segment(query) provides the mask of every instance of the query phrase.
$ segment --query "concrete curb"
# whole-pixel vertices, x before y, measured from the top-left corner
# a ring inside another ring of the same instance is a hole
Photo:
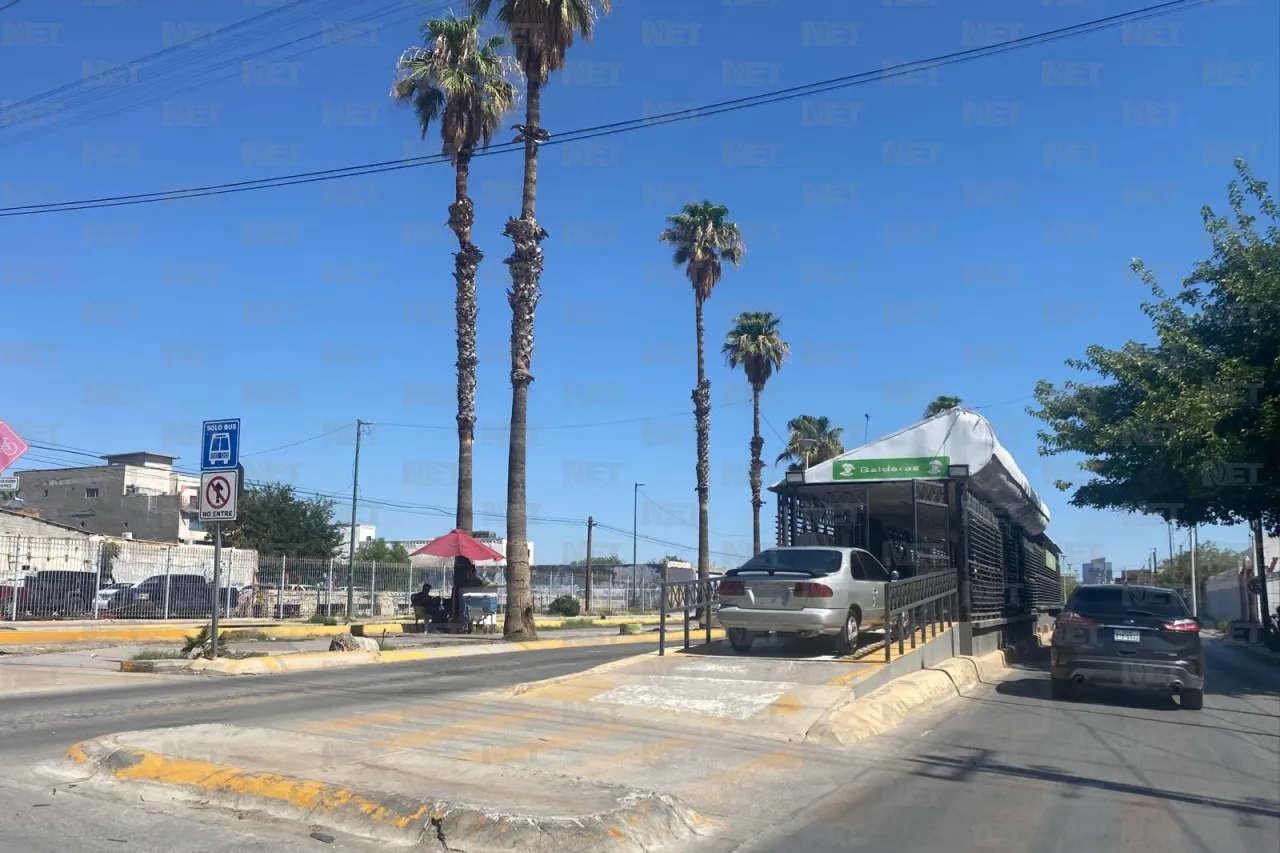
[[[280,673],[306,672],[363,665],[412,662],[444,658],[506,653],[658,642],[657,634],[605,636],[499,644],[367,652],[309,652],[241,659],[196,660],[192,664],[192,670],[227,675],[262,675]],[[713,631],[713,639],[723,639],[724,631]]]
[[[62,644],[95,643],[147,644],[180,641],[200,630],[200,625],[183,625],[160,624],[136,626],[96,625],[68,628],[0,631],[0,646],[58,645]],[[223,625],[221,632],[254,631],[282,640],[328,637],[349,632],[368,632],[369,636],[380,635],[384,630],[389,634],[403,634],[402,623],[372,623],[330,626],[313,624],[285,625]]]
[[[978,657],[958,656],[943,661],[933,667],[924,668],[900,677],[886,685],[860,698],[852,698],[834,708],[805,734],[805,742],[836,746],[846,746],[893,729],[913,716],[922,708],[941,705],[968,694],[980,684],[990,684],[1001,679],[1013,661],[1023,653],[1025,649],[1006,649]]]
[[[420,801],[406,796],[360,790],[324,782],[182,758],[122,745],[114,736],[73,745],[66,753],[71,762],[117,781],[157,788],[170,795],[236,810],[258,810],[285,820],[297,820],[400,846],[424,845],[431,849],[477,853],[507,853],[512,850],[557,850],[586,853],[607,847],[627,853],[648,853],[708,830],[712,822],[668,796],[619,788],[616,807],[608,811],[569,817],[534,817],[444,801]]]
[[[120,672],[146,673],[155,673],[181,671],[190,669],[193,662],[192,660],[173,659],[159,659],[157,660],[127,660],[120,663]]]

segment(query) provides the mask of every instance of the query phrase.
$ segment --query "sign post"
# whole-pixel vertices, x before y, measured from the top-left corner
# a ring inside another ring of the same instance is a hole
[[[222,536],[221,521],[235,521],[242,477],[239,462],[240,419],[224,419],[204,422],[202,428],[200,511],[200,520],[214,522],[214,551],[210,658],[216,658],[218,645]]]

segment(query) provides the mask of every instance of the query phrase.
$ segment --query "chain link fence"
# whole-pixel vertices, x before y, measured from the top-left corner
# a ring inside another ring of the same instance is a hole
[[[210,617],[216,604],[221,616],[282,620],[341,620],[350,612],[353,618],[412,619],[411,595],[430,583],[432,596],[452,597],[453,567],[355,561],[353,566],[344,558],[302,558],[230,548],[222,549],[219,590],[213,590],[213,546],[157,543],[107,537],[57,538],[0,535],[0,620],[99,619],[190,619]],[[649,571],[632,585],[629,568],[593,570],[592,613],[658,609],[662,588]],[[536,611],[545,613],[556,598],[574,597],[585,615],[585,571],[578,566],[533,567],[532,599]],[[502,568],[481,568],[479,577],[496,587],[500,607],[506,607],[506,586]]]

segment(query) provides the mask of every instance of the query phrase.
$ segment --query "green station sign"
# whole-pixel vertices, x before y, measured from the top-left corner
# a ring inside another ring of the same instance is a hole
[[[948,477],[950,462],[948,456],[930,457],[869,459],[843,461],[837,460],[833,462],[833,480],[840,481],[911,479],[931,479]]]

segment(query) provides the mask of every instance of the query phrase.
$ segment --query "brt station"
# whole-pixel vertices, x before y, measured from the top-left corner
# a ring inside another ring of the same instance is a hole
[[[777,542],[779,546],[835,546],[864,548],[900,579],[889,583],[893,608],[911,610],[916,600],[954,582],[953,618],[947,621],[957,629],[957,654],[983,654],[1031,637],[1040,614],[1061,603],[1060,549],[1048,536],[1049,511],[1007,450],[1000,444],[989,421],[972,411],[957,407],[804,470],[788,471],[784,480],[769,487],[777,496]]]
[[[598,709],[603,702],[616,717],[678,730],[702,726],[797,742],[805,741],[851,701],[891,684],[895,679],[958,655],[981,655],[1032,641],[1042,612],[1060,603],[1059,549],[1045,534],[1050,515],[986,419],[971,411],[955,408],[801,471],[791,471],[770,489],[777,495],[777,545],[865,549],[883,565],[882,581],[867,585],[883,593],[879,625],[869,625],[852,654],[841,654],[831,636],[759,636],[745,648],[717,641],[715,620],[699,619],[709,609],[724,612],[718,583],[736,578],[664,582],[658,655],[640,655],[623,664],[591,671],[521,695],[521,702]]]

